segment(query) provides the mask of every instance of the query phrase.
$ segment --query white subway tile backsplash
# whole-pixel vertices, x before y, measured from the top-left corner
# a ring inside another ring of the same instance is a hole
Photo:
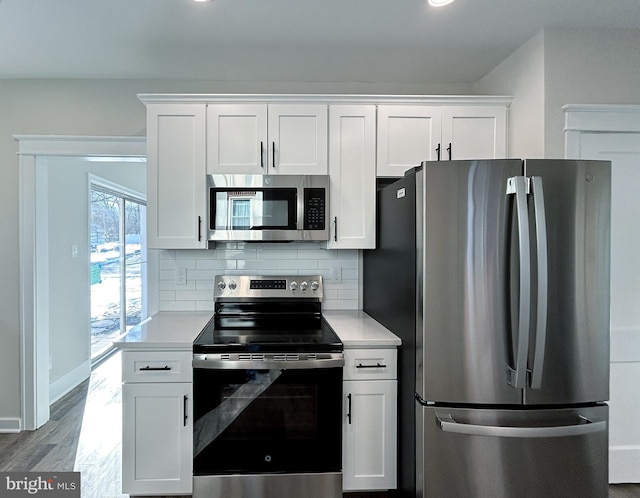
[[[318,266],[316,260],[305,260],[293,259],[291,260],[278,260],[278,269],[285,271],[294,270],[307,270],[312,272],[317,270]]]
[[[176,291],[175,293],[177,301],[196,301],[201,300],[203,301],[211,298],[211,293],[206,291]]]
[[[164,290],[160,290],[159,293],[159,300],[162,301],[175,301],[176,299],[175,295],[175,291]]]
[[[324,278],[324,309],[358,309],[359,287],[358,250],[327,250],[322,248],[320,243],[251,243],[218,243],[214,249],[204,250],[158,250],[159,286],[159,311],[213,311],[212,295],[213,291],[213,280],[216,274],[281,275],[318,274]],[[175,285],[175,268],[187,268],[187,285]],[[342,268],[342,280],[340,284],[331,283],[331,268]]]
[[[259,259],[264,260],[298,259],[298,251],[294,249],[272,249],[270,250],[265,248],[258,251]]]

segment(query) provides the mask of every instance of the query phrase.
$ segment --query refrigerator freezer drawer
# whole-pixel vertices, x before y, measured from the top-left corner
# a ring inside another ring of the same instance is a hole
[[[608,494],[608,406],[602,405],[585,408],[522,410],[463,409],[443,407],[419,407],[419,426],[423,431],[423,445],[418,444],[418,489],[423,492],[417,496],[477,497],[497,498],[504,497],[560,497],[573,496],[606,498]]]

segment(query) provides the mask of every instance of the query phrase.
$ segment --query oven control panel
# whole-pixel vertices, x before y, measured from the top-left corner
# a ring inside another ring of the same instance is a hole
[[[217,275],[214,281],[214,300],[221,298],[263,298],[267,297],[274,298],[312,298],[321,299],[323,291],[322,284],[322,275],[273,276]]]

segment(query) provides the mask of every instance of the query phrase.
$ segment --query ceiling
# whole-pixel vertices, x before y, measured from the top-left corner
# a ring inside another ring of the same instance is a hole
[[[315,82],[470,83],[477,81],[542,28],[640,29],[640,0],[458,0],[449,6],[437,8],[427,6],[425,0],[214,0],[210,3],[198,4],[188,0],[0,0],[0,79],[31,78],[87,78]]]

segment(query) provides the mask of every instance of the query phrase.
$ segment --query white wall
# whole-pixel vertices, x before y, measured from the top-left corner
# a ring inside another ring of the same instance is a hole
[[[19,144],[12,138],[13,134],[144,136],[145,132],[145,108],[135,95],[139,93],[339,93],[372,94],[467,94],[471,92],[471,84],[453,84],[431,85],[384,83],[317,83],[193,81],[98,80],[0,80],[0,231],[3,239],[0,252],[0,428],[4,419],[20,418],[20,324],[18,226],[18,205],[19,177],[17,152]]]
[[[485,94],[512,95],[513,99],[510,109],[509,120],[509,157],[524,158],[539,158],[544,157],[544,100],[545,96],[544,85],[544,33],[540,32],[524,44],[483,78],[474,85],[474,93]]]
[[[146,193],[146,163],[112,162],[92,162],[77,158],[54,157],[46,159],[48,178],[48,203],[49,295],[50,383],[54,382],[90,360],[90,298],[89,275],[89,173],[111,181],[142,194]],[[78,258],[71,257],[71,245],[78,245]]]
[[[640,73],[640,30],[604,30],[582,29],[565,30],[551,28],[537,34],[477,83],[473,86],[474,93],[505,94],[515,96],[511,107],[510,154],[514,157],[536,157],[557,158],[564,157],[564,114],[561,108],[567,104],[640,104],[640,85],[637,78]]]
[[[567,104],[640,104],[640,30],[570,30],[548,29],[545,33],[545,157],[564,157],[564,113],[561,108]]]

